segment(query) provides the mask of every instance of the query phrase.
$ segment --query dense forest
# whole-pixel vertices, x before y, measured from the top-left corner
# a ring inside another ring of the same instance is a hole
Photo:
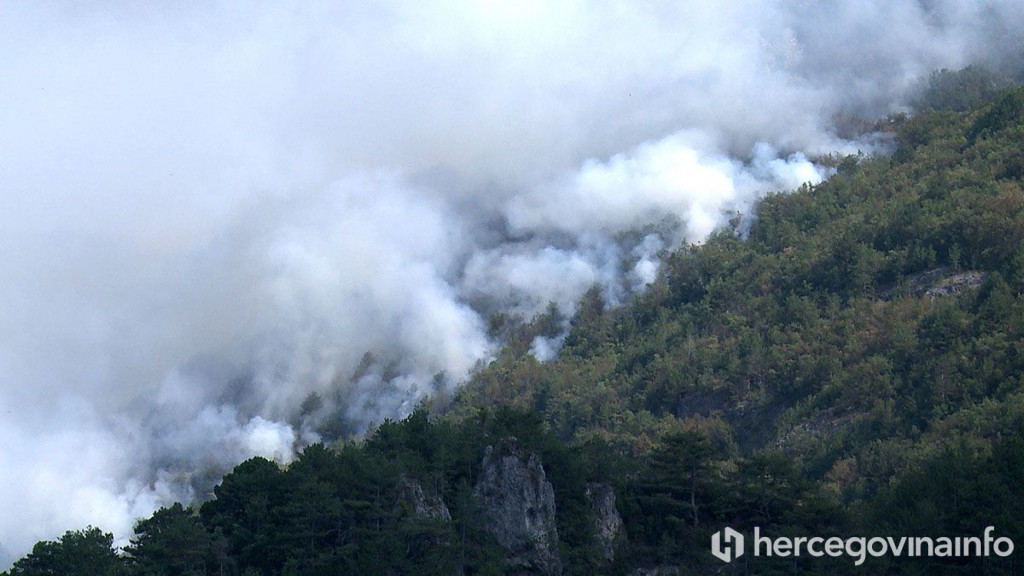
[[[558,336],[565,321],[556,308],[527,323],[495,316],[491,333],[505,345],[452,399],[437,399],[402,421],[385,421],[364,439],[309,446],[287,467],[253,457],[224,477],[212,499],[189,508],[176,504],[138,522],[130,545],[117,552],[111,535],[91,526],[39,544],[5,575],[368,574],[849,574],[1016,574],[1024,571],[1019,551],[1007,557],[872,558],[859,567],[848,557],[741,557],[727,565],[711,554],[711,535],[727,526],[748,534],[755,528],[779,536],[981,536],[986,526],[1024,546],[1024,91],[977,68],[934,74],[911,116],[890,116],[869,129],[893,135],[894,154],[822,158],[836,173],[823,183],[763,199],[753,219],[740,218],[703,244],[665,254],[662,277],[628,305],[608,308],[595,289],[581,301],[558,359],[542,364],[529,351],[534,338]]]

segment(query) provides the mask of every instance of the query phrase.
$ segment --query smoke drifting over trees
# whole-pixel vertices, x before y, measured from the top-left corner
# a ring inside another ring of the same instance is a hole
[[[20,555],[36,540],[91,523],[123,535],[160,504],[192,496],[190,487],[253,454],[285,460],[329,424],[360,432],[369,422],[407,414],[421,397],[457,384],[495,349],[486,329],[491,312],[535,315],[553,302],[566,314],[592,285],[614,304],[656,276],[660,251],[702,239],[766,194],[826,177],[817,155],[875,150],[874,138],[849,141],[835,118],[873,118],[903,109],[915,86],[933,70],[979,63],[1019,73],[1024,19],[1016,2],[779,2],[750,7],[738,2],[584,4],[580,3],[378,3],[368,8],[322,3],[106,3],[84,7],[55,2],[0,7],[0,61],[7,76],[0,92],[0,432],[0,540],[8,555]],[[556,339],[539,342],[538,355],[553,355]]]

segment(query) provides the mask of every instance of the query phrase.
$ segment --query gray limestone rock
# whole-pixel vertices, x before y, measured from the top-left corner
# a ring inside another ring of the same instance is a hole
[[[586,495],[593,511],[596,540],[603,557],[609,561],[614,560],[615,546],[622,532],[623,524],[621,517],[616,507],[616,497],[613,488],[607,484],[597,483],[587,483]]]
[[[509,564],[534,572],[551,575],[562,574],[562,564],[558,549],[558,534],[556,524],[554,491],[547,479],[539,457],[535,454],[523,455],[515,438],[508,438],[497,448],[488,447],[483,459],[481,473],[475,487],[474,493],[486,516],[488,529],[506,551]]]
[[[407,507],[413,515],[420,517],[446,521],[450,521],[451,517],[449,509],[439,495],[433,494],[427,495],[418,481],[412,480],[403,476],[400,481],[398,502],[395,507]]]

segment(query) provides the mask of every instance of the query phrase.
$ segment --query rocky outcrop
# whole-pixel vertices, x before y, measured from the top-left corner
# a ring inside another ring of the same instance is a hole
[[[419,517],[447,521],[451,520],[450,511],[440,496],[435,494],[427,495],[419,482],[403,477],[399,487],[399,495],[396,508],[405,508],[413,515]]]
[[[950,275],[943,278],[927,288],[924,292],[927,297],[932,300],[945,297],[954,296],[965,291],[976,290],[984,283],[986,276],[984,273],[976,271],[969,271]]]
[[[558,534],[556,525],[554,489],[547,479],[539,457],[535,454],[523,455],[515,438],[509,438],[496,448],[488,446],[482,464],[482,468],[474,493],[487,519],[487,527],[507,553],[507,562],[511,565],[542,574],[554,575],[562,573],[562,564],[558,549]]]
[[[902,294],[912,294],[916,296],[924,296],[932,300],[958,295],[963,292],[977,289],[987,280],[987,274],[979,271],[956,271],[949,267],[941,267],[909,276],[900,286],[882,290],[878,295],[885,301]]]
[[[596,542],[605,560],[610,561],[614,559],[615,547],[622,531],[623,525],[621,517],[616,507],[616,497],[613,488],[607,484],[595,483],[587,483],[586,494],[593,512]]]

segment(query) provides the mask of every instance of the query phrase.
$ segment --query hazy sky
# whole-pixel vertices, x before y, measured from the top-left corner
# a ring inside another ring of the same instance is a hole
[[[25,553],[36,540],[93,524],[125,537],[136,519],[175,498],[190,498],[191,486],[256,453],[286,461],[329,418],[343,417],[348,430],[409,412],[442,371],[451,387],[494,352],[485,330],[487,314],[500,309],[529,316],[553,301],[569,314],[579,295],[596,283],[613,304],[656,277],[660,251],[702,239],[736,213],[748,215],[759,196],[826,176],[812,158],[831,151],[873,151],[869,141],[845,142],[832,129],[837,113],[872,118],[905,108],[907,93],[935,68],[1020,62],[1024,9],[1018,1],[840,1],[409,2],[20,2],[0,0],[0,376],[0,566]],[[300,423],[296,407],[313,390],[329,399],[323,411]],[[538,342],[537,355],[549,358],[558,343]],[[376,360],[352,377],[367,351]]]

